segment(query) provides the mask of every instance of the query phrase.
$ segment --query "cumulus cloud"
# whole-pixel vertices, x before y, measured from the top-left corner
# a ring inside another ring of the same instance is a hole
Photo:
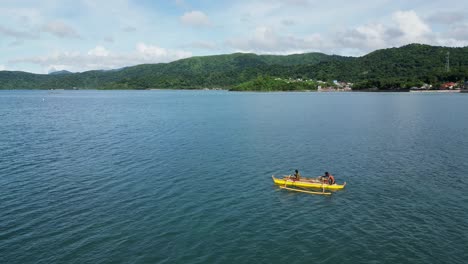
[[[80,38],[80,36],[76,31],[75,29],[61,21],[51,21],[42,26],[42,32],[46,32],[56,36],[60,38]]]
[[[442,38],[436,40],[436,45],[452,47],[461,47],[468,46],[468,40],[462,40],[451,38]]]
[[[305,35],[291,34],[284,33],[281,27],[274,27],[264,26],[258,27],[253,31],[246,35],[228,38],[225,42],[225,45],[238,51],[265,53],[286,54],[300,52],[319,51],[327,53],[336,53],[346,55],[362,55],[377,49],[400,46],[412,43],[418,43],[447,46],[464,46],[468,45],[468,25],[464,24],[451,25],[450,29],[442,33],[433,31],[428,22],[421,18],[415,11],[410,10],[408,11],[397,11],[391,14],[391,21],[364,24],[351,28],[343,28],[319,34],[315,33]],[[282,25],[289,25],[283,20]]]
[[[340,49],[345,49],[350,48],[361,51],[361,53],[366,53],[378,49],[404,45],[412,43],[436,44],[440,44],[439,36],[433,32],[428,24],[413,11],[398,11],[393,13],[391,17],[392,19],[390,24],[374,23],[363,25],[337,32],[332,42],[338,43]]]
[[[384,48],[389,46],[388,40],[393,40],[403,35],[403,33],[398,30],[393,29],[386,26],[382,24],[367,24],[350,29],[337,33],[333,42],[343,47],[360,49],[366,51]]]
[[[282,54],[295,53],[307,51],[316,51],[323,47],[324,43],[320,34],[313,34],[306,36],[285,35],[278,33],[278,31],[272,28],[263,26],[261,27],[257,27],[248,37],[242,36],[244,37],[231,38],[226,41],[226,45],[240,51],[266,53],[277,53]]]
[[[170,6],[158,2],[151,6],[138,4],[130,0],[104,1],[82,0],[72,2],[66,1],[47,0],[27,5],[18,5],[17,1],[9,0],[9,4],[0,5],[0,16],[5,18],[0,27],[0,37],[5,55],[1,62],[10,69],[17,66],[23,69],[37,69],[37,65],[46,68],[53,65],[57,68],[75,71],[115,68],[142,63],[164,62],[192,55],[188,50],[201,54],[214,50],[224,53],[239,51],[275,54],[284,54],[314,51],[347,55],[362,55],[377,49],[399,46],[414,42],[450,46],[466,46],[468,42],[468,20],[463,12],[466,3],[461,0],[429,1],[423,5],[411,2],[404,4],[409,9],[395,12],[384,10],[398,10],[398,4],[389,4],[387,0],[329,1],[301,0],[243,0],[226,2],[222,5],[205,2],[190,6],[190,0],[171,0]],[[79,47],[80,52],[41,53],[45,44],[63,51],[69,49],[70,41],[82,36],[78,41],[73,41],[73,47]],[[182,26],[212,29],[201,37],[198,31],[187,32]],[[160,38],[164,45],[181,48],[169,49],[146,44]],[[133,46],[124,38],[130,35],[145,42]],[[28,54],[45,55],[25,58],[23,51],[27,48]],[[16,66],[8,63],[7,58],[17,58]],[[70,10],[76,12],[77,16],[62,16]],[[153,26],[155,16],[164,26]],[[180,14],[175,14],[166,8],[178,8]],[[79,13],[86,12],[85,21]],[[13,46],[24,45],[24,50]],[[129,52],[116,52],[125,48]],[[83,30],[91,27],[91,31]],[[25,64],[19,64],[22,59]]]
[[[183,24],[185,25],[197,27],[202,27],[211,26],[211,22],[208,16],[204,13],[200,11],[191,11],[183,14],[180,19]]]
[[[58,70],[81,71],[96,69],[114,69],[134,65],[146,63],[153,63],[168,62],[192,56],[192,53],[182,50],[167,49],[155,45],[151,45],[143,43],[137,43],[134,51],[126,53],[115,53],[102,46],[97,46],[85,53],[77,52],[55,52],[45,56],[31,57],[10,60],[8,63],[12,65],[23,63],[38,65],[42,67],[43,72],[47,72],[54,68]]]
[[[139,59],[147,63],[150,61],[161,62],[167,62],[188,57],[192,56],[192,53],[187,51],[170,49],[163,48],[155,45],[148,45],[144,43],[137,43],[136,48],[137,53],[136,55]]]
[[[380,23],[374,24],[369,24],[346,30],[335,37],[335,41],[342,44],[343,48],[349,47],[359,49],[364,53],[377,49],[406,45],[412,43],[417,43],[450,46],[461,46],[466,42],[456,38],[454,35],[462,36],[464,40],[468,40],[468,31],[466,36],[463,37],[464,27],[453,28],[452,34],[448,35],[447,33],[442,34],[433,31],[429,24],[424,20],[414,11],[398,11],[393,13],[391,17],[392,19],[390,24],[384,24]]]
[[[89,50],[87,54],[91,56],[100,57],[104,57],[109,56],[110,52],[110,51],[105,48],[101,46],[96,46],[96,47],[90,50]]]
[[[427,42],[428,37],[432,32],[430,27],[413,11],[398,11],[393,14],[392,19],[397,23],[398,27],[403,34],[401,37],[403,42],[411,43],[412,42],[419,42],[423,43]]]

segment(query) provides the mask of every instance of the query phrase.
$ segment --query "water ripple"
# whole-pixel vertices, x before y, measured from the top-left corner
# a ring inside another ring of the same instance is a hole
[[[52,94],[42,91],[0,91],[0,114],[2,120],[0,152],[0,263],[316,263],[463,263],[467,258],[468,211],[465,190],[467,179],[468,140],[463,133],[468,130],[467,113],[458,110],[466,103],[457,96],[418,96],[399,94],[234,93],[191,91],[67,91]],[[314,196],[288,192],[272,186],[271,174],[286,174],[297,168],[305,175],[318,175],[331,170],[340,181],[347,180],[348,186],[330,197]]]

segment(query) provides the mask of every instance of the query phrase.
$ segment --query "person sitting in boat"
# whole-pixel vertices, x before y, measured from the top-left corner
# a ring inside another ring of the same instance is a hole
[[[329,174],[329,172],[325,172],[325,179],[329,181],[327,182],[331,185],[336,183],[333,175]]]
[[[325,172],[324,175],[318,176],[318,178],[317,178],[319,182],[323,183],[328,182],[327,173],[329,172]]]
[[[293,177],[295,180],[300,180],[301,176],[299,173],[300,172],[296,169],[294,174]]]

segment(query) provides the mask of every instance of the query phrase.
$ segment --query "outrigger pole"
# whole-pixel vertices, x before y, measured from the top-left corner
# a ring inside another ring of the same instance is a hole
[[[325,195],[330,195],[333,193],[329,192],[321,192],[309,191],[297,189],[285,187],[286,186],[278,186],[282,189],[286,189],[287,190],[299,192],[312,194]]]

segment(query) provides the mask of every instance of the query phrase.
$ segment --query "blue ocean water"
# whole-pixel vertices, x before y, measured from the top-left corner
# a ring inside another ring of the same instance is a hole
[[[213,91],[0,91],[0,263],[468,263],[468,94],[360,93],[242,93]],[[318,176],[329,170],[339,182],[347,181],[346,189],[325,197],[284,191],[272,185],[271,174],[290,174],[296,167],[305,176]]]

